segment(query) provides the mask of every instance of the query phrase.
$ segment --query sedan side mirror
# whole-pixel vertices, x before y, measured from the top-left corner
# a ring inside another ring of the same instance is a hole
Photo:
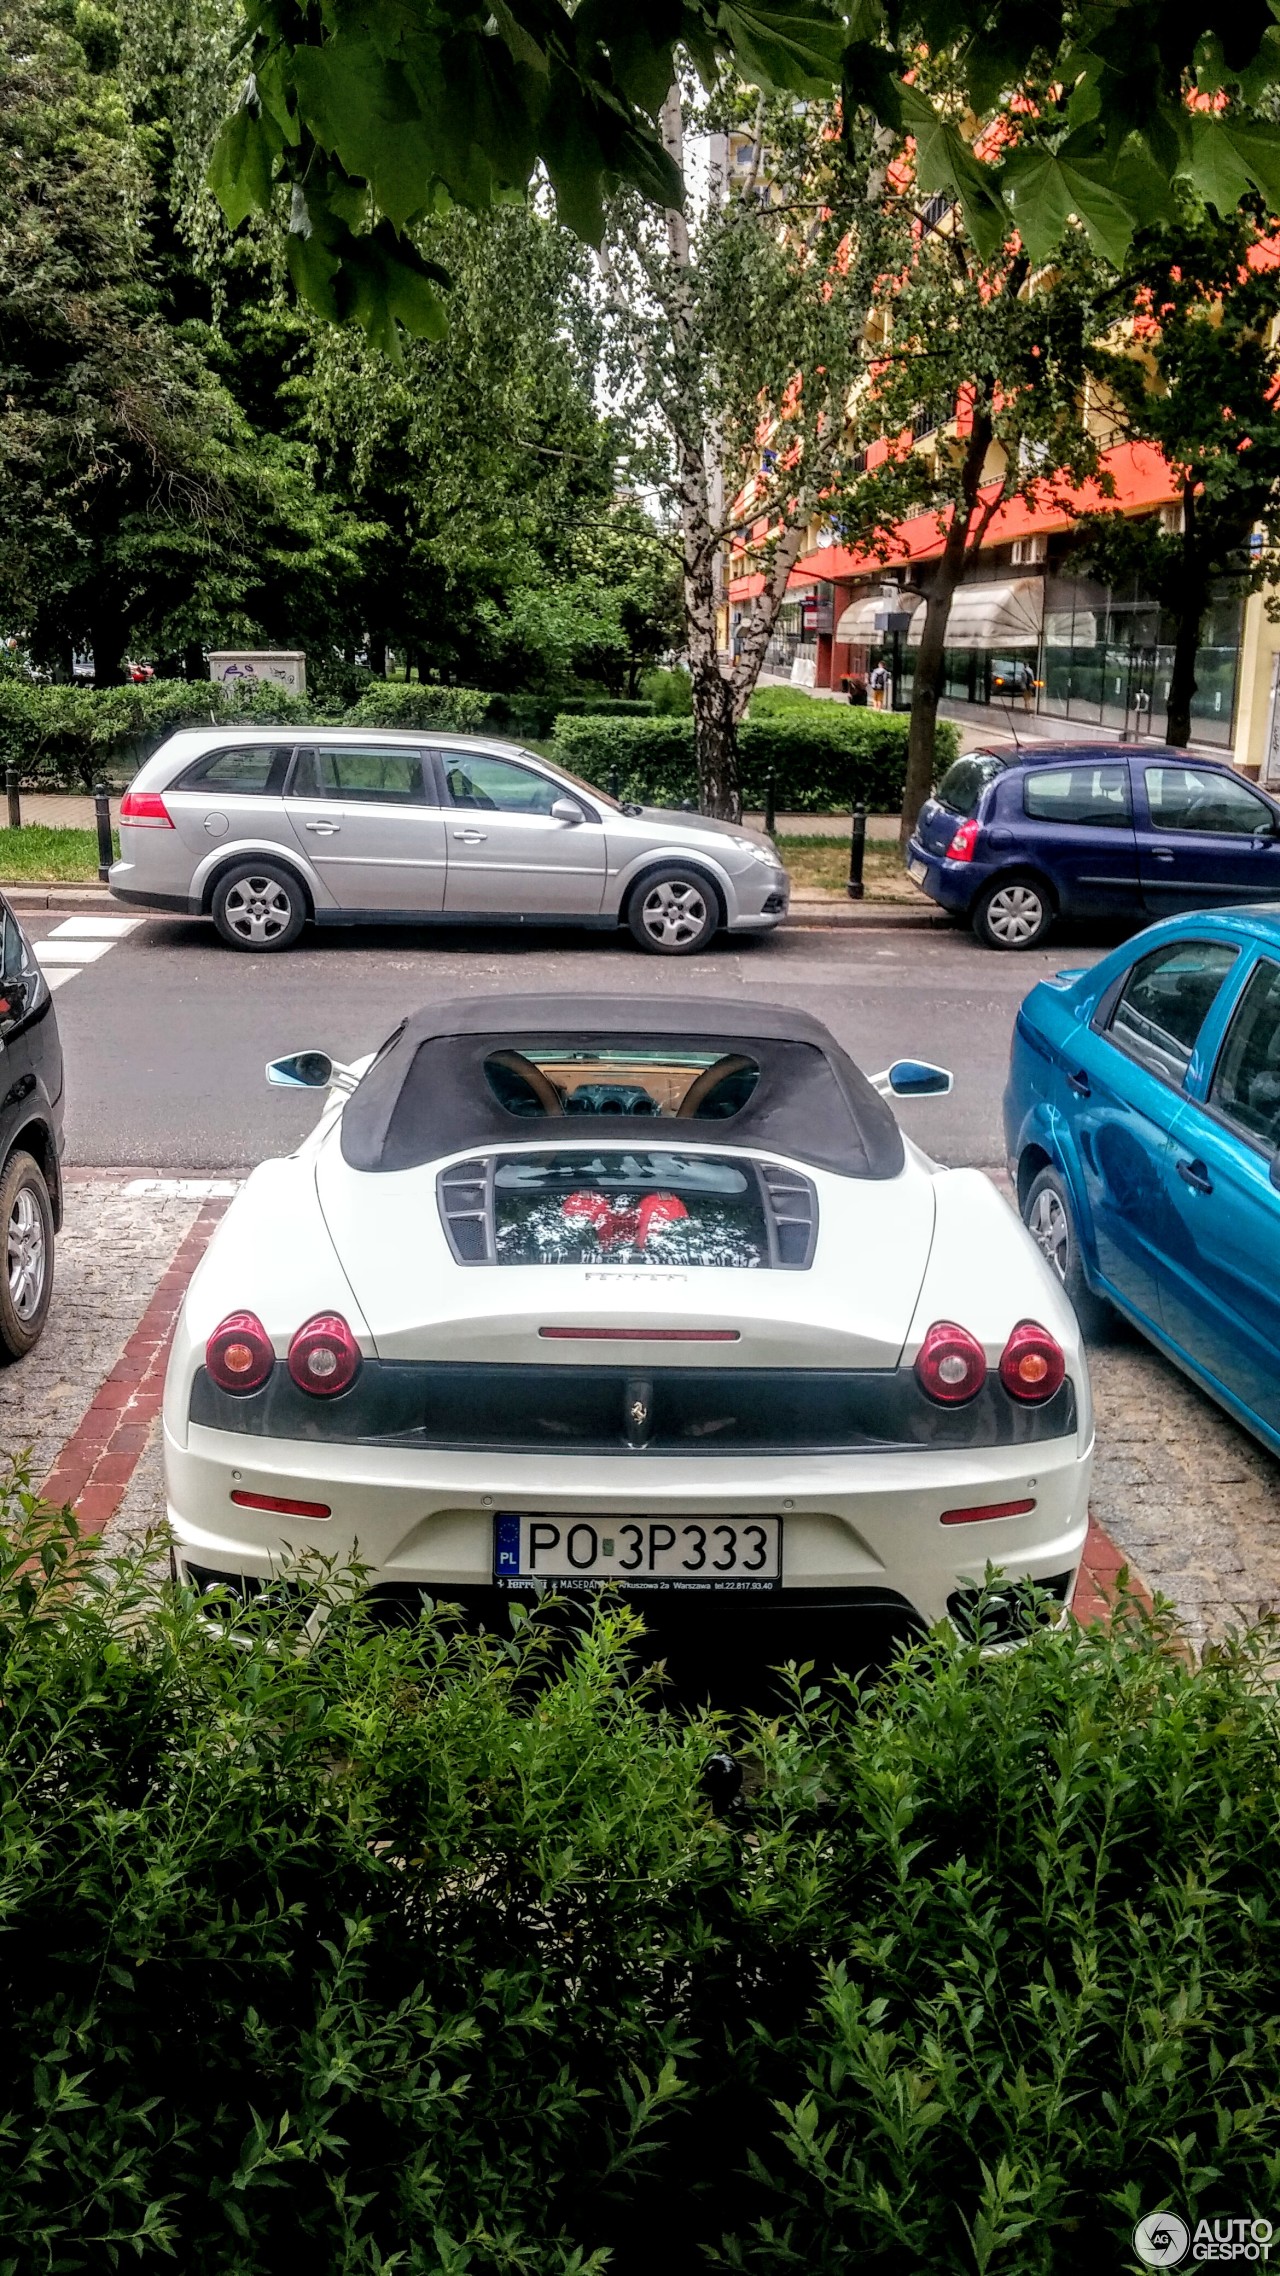
[[[567,824],[581,824],[585,818],[582,810],[575,801],[566,797],[555,799],[550,809],[551,818]]]
[[[885,1073],[872,1078],[873,1087],[882,1095],[909,1098],[946,1095],[953,1090],[953,1076],[949,1071],[925,1062],[902,1060],[893,1063]]]
[[[338,1066],[327,1053],[309,1049],[268,1063],[266,1069],[266,1081],[272,1086],[325,1090],[349,1071]]]

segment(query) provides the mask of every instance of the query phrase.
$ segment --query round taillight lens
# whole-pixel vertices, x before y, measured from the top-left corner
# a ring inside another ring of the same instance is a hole
[[[971,1400],[982,1389],[987,1370],[984,1348],[971,1332],[953,1322],[940,1321],[933,1324],[926,1333],[915,1362],[916,1377],[928,1396],[939,1403],[954,1405]]]
[[[318,1314],[299,1327],[290,1344],[287,1362],[291,1378],[300,1389],[318,1396],[334,1396],[349,1388],[359,1370],[361,1356],[355,1337],[344,1319],[338,1314]]]
[[[1000,1377],[1006,1392],[1023,1403],[1043,1403],[1052,1397],[1062,1385],[1066,1370],[1065,1356],[1056,1339],[1035,1321],[1023,1320],[1013,1329],[1000,1360]]]
[[[267,1382],[276,1360],[272,1342],[261,1322],[252,1312],[245,1310],[228,1315],[212,1333],[206,1345],[205,1363],[209,1375],[221,1390],[237,1394],[246,1394],[258,1390]]]

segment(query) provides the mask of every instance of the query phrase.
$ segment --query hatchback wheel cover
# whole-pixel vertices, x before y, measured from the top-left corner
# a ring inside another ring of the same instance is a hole
[[[645,932],[655,941],[664,946],[685,946],[700,937],[708,922],[707,902],[702,892],[693,885],[682,881],[664,881],[651,889],[644,899],[641,915]]]
[[[37,1315],[44,1294],[47,1259],[44,1221],[35,1196],[28,1186],[18,1191],[11,1211],[7,1232],[7,1264],[10,1299],[19,1319],[29,1321]]]
[[[248,877],[237,881],[228,891],[224,904],[225,920],[238,937],[255,943],[273,940],[286,930],[292,918],[293,906],[288,893],[276,880],[268,877]]]
[[[987,924],[995,937],[1010,944],[1022,943],[1031,938],[1039,929],[1043,921],[1044,909],[1042,898],[1035,889],[1024,884],[1012,884],[999,890],[988,903]]]
[[[1070,1240],[1070,1229],[1065,1209],[1058,1195],[1047,1187],[1036,1198],[1029,1220],[1029,1230],[1060,1281],[1066,1282]]]

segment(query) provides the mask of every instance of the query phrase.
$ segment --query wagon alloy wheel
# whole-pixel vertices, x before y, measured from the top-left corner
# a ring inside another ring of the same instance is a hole
[[[247,861],[225,875],[214,890],[211,912],[220,935],[228,946],[245,951],[274,951],[289,948],[301,932],[308,912],[301,881],[285,866],[258,860]]]
[[[0,1218],[5,1230],[4,1270],[0,1280],[0,1358],[21,1358],[38,1340],[48,1311],[53,1279],[53,1214],[46,1183],[40,1167],[31,1155],[21,1151],[13,1153],[0,1178]]]
[[[1029,1229],[1060,1281],[1066,1285],[1070,1252],[1070,1226],[1060,1197],[1051,1186],[1044,1186],[1037,1195],[1028,1217]]]
[[[228,924],[242,939],[257,945],[276,939],[287,928],[293,913],[290,897],[274,879],[263,877],[247,877],[237,882],[227,894],[224,905]]]
[[[1025,878],[995,884],[979,900],[973,916],[975,933],[990,947],[1012,950],[1029,948],[1041,940],[1048,929],[1053,913],[1046,893],[1039,885]]]
[[[659,875],[653,875],[637,887],[629,908],[630,929],[640,946],[654,953],[671,955],[692,954],[712,940],[720,915],[712,890],[693,871],[674,867]]]

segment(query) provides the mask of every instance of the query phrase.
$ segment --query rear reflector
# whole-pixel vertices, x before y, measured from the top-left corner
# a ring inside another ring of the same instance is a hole
[[[965,1524],[1028,1514],[1037,1507],[1035,1498],[947,1510],[942,1513],[940,1522],[944,1524]]]
[[[684,1329],[629,1327],[542,1326],[538,1331],[539,1337],[548,1340],[652,1342],[673,1343],[734,1343],[740,1340],[740,1331],[733,1329]]]
[[[122,800],[119,817],[122,824],[147,827],[173,828],[174,824],[161,795],[154,792],[128,791]]]
[[[319,1503],[251,1493],[234,1489],[229,1497],[235,1506],[289,1516],[317,1520],[328,1519],[332,1514],[330,1505]]]

